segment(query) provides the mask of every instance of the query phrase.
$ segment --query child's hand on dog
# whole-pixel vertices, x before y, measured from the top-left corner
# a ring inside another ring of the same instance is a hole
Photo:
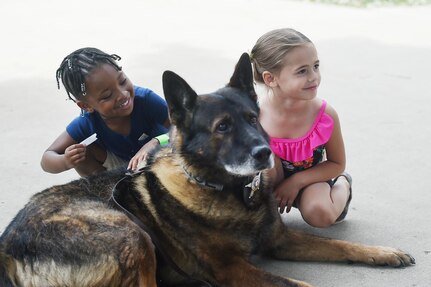
[[[139,168],[137,167],[143,165],[141,164],[140,163],[145,161],[150,151],[156,147],[159,146],[159,141],[156,139],[152,139],[141,148],[130,161],[127,168],[129,170],[135,170]]]

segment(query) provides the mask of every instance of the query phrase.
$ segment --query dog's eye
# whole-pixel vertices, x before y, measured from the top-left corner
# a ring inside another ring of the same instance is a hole
[[[227,131],[228,131],[229,126],[228,125],[227,123],[223,122],[222,122],[218,124],[217,128],[217,132],[221,132],[223,133]]]
[[[255,116],[251,116],[250,118],[250,122],[252,125],[256,125],[258,122],[258,118]]]

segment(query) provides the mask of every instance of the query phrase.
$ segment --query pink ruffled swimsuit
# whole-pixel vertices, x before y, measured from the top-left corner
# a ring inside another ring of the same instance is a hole
[[[323,101],[319,112],[310,130],[303,136],[299,138],[293,139],[276,138],[270,137],[270,145],[273,152],[281,159],[285,177],[288,177],[293,174],[311,167],[322,161],[324,159],[325,145],[329,140],[332,134],[333,128],[333,120],[329,115],[325,113],[326,101]]]

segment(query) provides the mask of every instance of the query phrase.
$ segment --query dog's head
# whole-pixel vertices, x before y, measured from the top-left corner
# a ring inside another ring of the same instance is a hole
[[[227,86],[209,94],[199,95],[178,75],[169,71],[163,73],[163,84],[164,94],[168,104],[171,122],[176,128],[173,144],[176,150],[182,157],[186,165],[201,174],[208,170],[211,174],[202,175],[211,178],[229,175],[238,176],[248,176],[265,169],[272,167],[274,160],[268,142],[268,137],[262,128],[258,120],[259,110],[257,103],[257,97],[253,86],[252,69],[248,54],[243,53]]]

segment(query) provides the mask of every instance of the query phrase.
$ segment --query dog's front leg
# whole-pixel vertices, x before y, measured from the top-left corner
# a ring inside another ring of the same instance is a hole
[[[265,243],[268,253],[275,258],[298,261],[318,261],[347,262],[357,262],[371,265],[400,267],[409,266],[415,264],[414,258],[401,250],[389,247],[375,246],[371,246],[339,240],[320,237],[304,233],[296,230],[288,229],[281,223],[280,227],[272,232],[272,242]]]
[[[243,258],[232,258],[229,263],[224,262],[223,265],[217,264],[218,268],[213,273],[218,284],[222,286],[239,287],[263,287],[261,286],[270,287],[311,287],[313,286],[305,282],[274,275],[256,267]]]

